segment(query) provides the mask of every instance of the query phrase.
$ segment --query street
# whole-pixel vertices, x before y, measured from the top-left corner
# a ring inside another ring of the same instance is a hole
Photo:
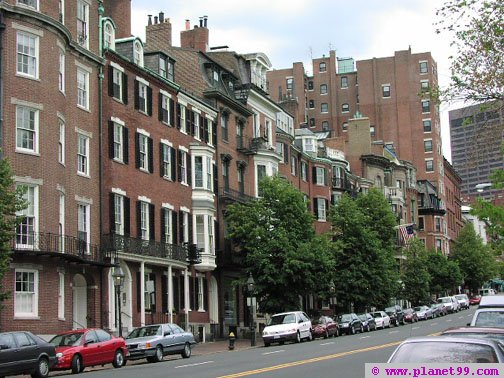
[[[403,340],[411,336],[421,336],[433,334],[454,326],[463,326],[470,322],[475,308],[438,318],[398,327],[336,338],[322,339],[296,344],[274,345],[265,349],[259,340],[260,347],[246,350],[194,356],[189,359],[178,358],[155,364],[143,363],[134,365],[130,364],[120,369],[105,368],[86,372],[86,378],[115,378],[119,375],[123,378],[137,378],[141,376],[152,378],[160,377],[195,378],[201,377],[210,378],[229,378],[251,376],[272,377],[338,377],[342,378],[355,377],[364,377],[365,362],[386,362],[395,347]]]

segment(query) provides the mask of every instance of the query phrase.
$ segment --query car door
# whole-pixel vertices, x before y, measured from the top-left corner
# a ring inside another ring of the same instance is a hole
[[[22,361],[23,367],[27,369],[34,369],[38,360],[38,356],[40,352],[38,345],[24,332],[14,332],[13,335],[15,339],[17,346],[18,350],[17,355],[19,361]]]
[[[12,333],[4,333],[0,335],[0,375],[4,376],[8,374],[14,374],[20,371],[22,367],[22,361],[20,361],[18,357],[19,355],[17,346]]]
[[[83,359],[84,366],[91,366],[99,364],[101,360],[100,356],[101,350],[95,330],[91,330],[86,333],[84,339],[84,344],[81,352]]]
[[[305,338],[310,336],[311,334],[311,322],[306,314],[303,313],[299,313],[298,315],[301,322],[300,325],[300,332],[301,338]]]
[[[100,351],[97,357],[100,363],[111,363],[114,358],[115,351],[117,348],[116,343],[117,345],[117,339],[113,339],[111,335],[103,330],[99,329],[96,329],[95,332],[97,336],[98,340],[97,344]]]
[[[163,337],[162,341],[164,350],[164,352],[169,354],[174,353],[177,349],[178,340],[177,342],[177,336],[180,332],[175,333],[175,331],[170,324],[164,324],[162,327]]]

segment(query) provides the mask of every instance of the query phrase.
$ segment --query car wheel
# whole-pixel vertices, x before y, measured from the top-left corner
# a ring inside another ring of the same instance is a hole
[[[112,363],[115,369],[116,368],[121,368],[124,364],[125,361],[123,352],[121,350],[117,350],[115,353],[113,362]]]
[[[299,331],[296,333],[296,335],[295,342],[298,343],[302,342],[301,341],[301,339]]]
[[[45,378],[48,376],[49,372],[49,363],[47,358],[43,357],[42,357],[37,361],[37,366],[35,371],[31,376],[34,378]]]
[[[183,358],[190,358],[192,352],[191,347],[189,343],[186,343],[183,350],[182,355]]]
[[[334,336],[335,337],[339,337],[340,335],[340,333],[339,328],[337,328],[335,333]]]
[[[327,339],[329,336],[329,334],[327,330],[326,330],[324,335],[324,339]]]
[[[265,347],[269,347],[270,345],[270,343],[265,341],[264,344]]]
[[[349,332],[353,335],[355,335],[356,331],[355,332],[355,328],[353,325],[351,328],[351,332]]]
[[[160,362],[162,361],[164,356],[163,351],[163,349],[161,345],[158,345],[156,348],[154,358],[154,362]]]
[[[74,355],[72,359],[71,366],[72,375],[73,374],[77,374],[81,372],[83,370],[82,359],[80,355]]]

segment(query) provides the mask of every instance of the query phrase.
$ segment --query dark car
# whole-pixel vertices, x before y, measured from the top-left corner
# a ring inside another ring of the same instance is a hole
[[[416,312],[413,308],[406,308],[408,309],[404,309],[404,318],[405,322],[409,322],[411,323],[418,322],[418,316]]]
[[[48,376],[50,370],[57,362],[55,347],[32,333],[31,332],[12,332],[0,333],[0,376],[28,374],[35,378],[44,378]]]
[[[402,324],[404,325],[405,324],[404,317],[404,313],[402,307],[398,305],[393,305],[395,306],[388,307],[384,310],[389,316],[391,325],[393,325],[397,326]]]
[[[357,314],[363,325],[364,331],[368,332],[372,330],[376,330],[376,322],[374,318],[371,314],[367,313],[360,313],[362,314]]]
[[[334,321],[331,317],[325,316],[320,316],[320,317],[312,320],[312,334],[313,338],[323,337],[326,338],[332,336],[336,337],[339,336],[339,327],[338,323]]]
[[[346,333],[347,335],[351,334],[355,334],[357,331],[362,333],[364,329],[361,321],[358,316],[354,313],[350,313],[348,314],[344,314],[339,316],[338,320],[341,333]]]

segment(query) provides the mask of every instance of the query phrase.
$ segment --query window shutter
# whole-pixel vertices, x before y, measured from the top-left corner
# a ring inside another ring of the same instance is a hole
[[[176,107],[177,111],[177,128],[180,129],[181,129],[181,111],[180,104],[177,103]]]
[[[160,215],[160,239],[161,243],[165,243],[167,242],[166,239],[165,229],[166,225],[165,220],[165,215],[167,211],[167,209],[163,208],[161,208]]]
[[[209,312],[208,301],[208,286],[207,279],[205,278],[203,278],[203,304],[205,311]]]
[[[170,147],[169,152],[170,150],[171,158],[171,177],[172,181],[176,181],[177,177],[177,161],[176,150],[172,147]]]
[[[195,310],[196,310],[195,305],[195,277],[191,276],[189,278],[189,291],[190,305],[190,309]]]
[[[160,91],[158,95],[158,119],[159,121],[163,121],[163,112],[162,105],[163,95]]]
[[[169,99],[169,107],[170,115],[169,113],[170,118],[169,119],[170,126],[172,126],[172,128],[175,124],[175,110],[174,101],[173,99]]]
[[[126,164],[130,163],[129,162],[129,145],[128,128],[124,127],[123,128],[123,162]]]
[[[192,184],[192,175],[191,171],[192,166],[191,161],[191,157],[187,152],[186,156],[187,176],[187,182],[190,187]]]
[[[160,177],[164,177],[164,147],[163,143],[160,143],[159,146],[159,167]]]
[[[212,140],[214,145],[217,145],[217,122],[212,122],[212,131],[211,129],[212,135]]]
[[[306,181],[309,182],[310,182],[310,176],[309,172],[310,174],[309,165],[307,161],[305,167],[306,177]]]
[[[112,159],[114,158],[114,122],[110,120],[108,121],[109,125],[109,158]]]
[[[150,116],[152,116],[152,106],[153,108],[152,99],[152,89],[151,87],[147,87],[147,114]]]
[[[183,212],[181,211],[179,211],[179,235],[180,243],[181,245],[184,241],[184,237],[183,222]]]
[[[136,289],[137,296],[136,300],[137,304],[137,311],[140,312],[141,310],[141,292],[140,290],[141,286],[140,279],[141,281],[141,276],[139,271],[137,271],[136,274]]]
[[[185,111],[186,113],[186,122],[185,129],[188,134],[191,133],[191,114],[190,110],[186,107]]]
[[[113,97],[113,80],[114,68],[111,66],[109,66],[108,69],[108,95],[111,97]]]
[[[149,234],[150,240],[155,240],[155,205],[153,204],[149,204]]]
[[[316,167],[312,167],[312,183],[316,184],[315,183],[317,182],[316,177]]]
[[[169,276],[162,275],[161,285],[162,297],[162,313],[167,313],[168,311],[168,288],[167,279],[169,279]]]
[[[141,201],[137,201],[136,204],[136,216],[137,232],[137,236],[140,240],[141,236]]]
[[[172,280],[173,288],[173,302],[174,310],[178,312],[179,312],[182,307],[180,303],[180,298],[179,277],[177,276],[171,276],[173,277],[168,278]]]
[[[214,192],[217,196],[218,192],[218,170],[217,165],[215,162],[213,165],[213,180]]]
[[[148,138],[148,158],[149,168],[149,172],[152,173],[154,172],[154,168],[153,149],[153,140],[152,138]]]
[[[140,135],[137,131],[135,134],[135,152],[136,164],[136,168],[140,168]]]
[[[318,203],[319,199],[318,198],[314,198],[313,205],[314,203],[314,209],[313,207],[315,218],[316,219],[318,220],[319,219],[318,214]]]
[[[124,72],[122,75],[122,83],[123,97],[122,99],[124,104],[128,104],[128,77]]]
[[[221,250],[221,244],[219,236],[218,238],[219,232],[219,222],[215,220],[214,223],[214,232],[215,238],[214,236],[215,244],[215,251],[217,251]]]
[[[177,168],[177,178],[180,183],[182,180],[181,173],[182,165],[181,167],[182,159],[182,151],[180,150],[178,150]]]
[[[324,198],[325,203],[326,219],[328,218],[329,206],[329,200],[325,199]]]
[[[135,95],[134,102],[134,106],[136,110],[139,110],[139,82],[136,80],[135,79],[134,86],[134,92],[135,90],[134,97]]]
[[[328,169],[324,168],[324,185],[327,186],[327,180],[328,182],[327,178],[328,180],[327,175],[327,170]]]
[[[209,135],[208,124],[208,120],[205,116],[205,118],[203,118],[203,137],[205,142],[208,143],[209,141]]]
[[[109,198],[109,216],[110,224],[109,222],[110,228],[109,233],[111,234],[115,234],[115,195],[114,193],[110,193]]]
[[[186,307],[185,302],[185,284],[184,275],[180,275],[179,277],[180,293],[180,309],[184,309]]]
[[[206,141],[205,133],[204,120],[205,120],[203,116],[201,115],[199,115],[199,124],[198,128],[199,128],[198,134],[200,138],[201,139],[205,141]]]
[[[191,127],[190,132],[192,136],[194,136],[196,132],[195,117],[195,113],[192,111],[190,111]]]
[[[289,145],[284,143],[283,145],[284,147],[284,163],[289,164]]]
[[[178,237],[177,230],[178,224],[177,217],[178,215],[176,211],[172,211],[172,241],[175,246],[178,242]]]
[[[188,238],[189,244],[193,244],[193,228],[192,215],[188,213]]]
[[[128,197],[124,197],[124,232],[125,236],[129,236],[130,234],[130,200]]]

